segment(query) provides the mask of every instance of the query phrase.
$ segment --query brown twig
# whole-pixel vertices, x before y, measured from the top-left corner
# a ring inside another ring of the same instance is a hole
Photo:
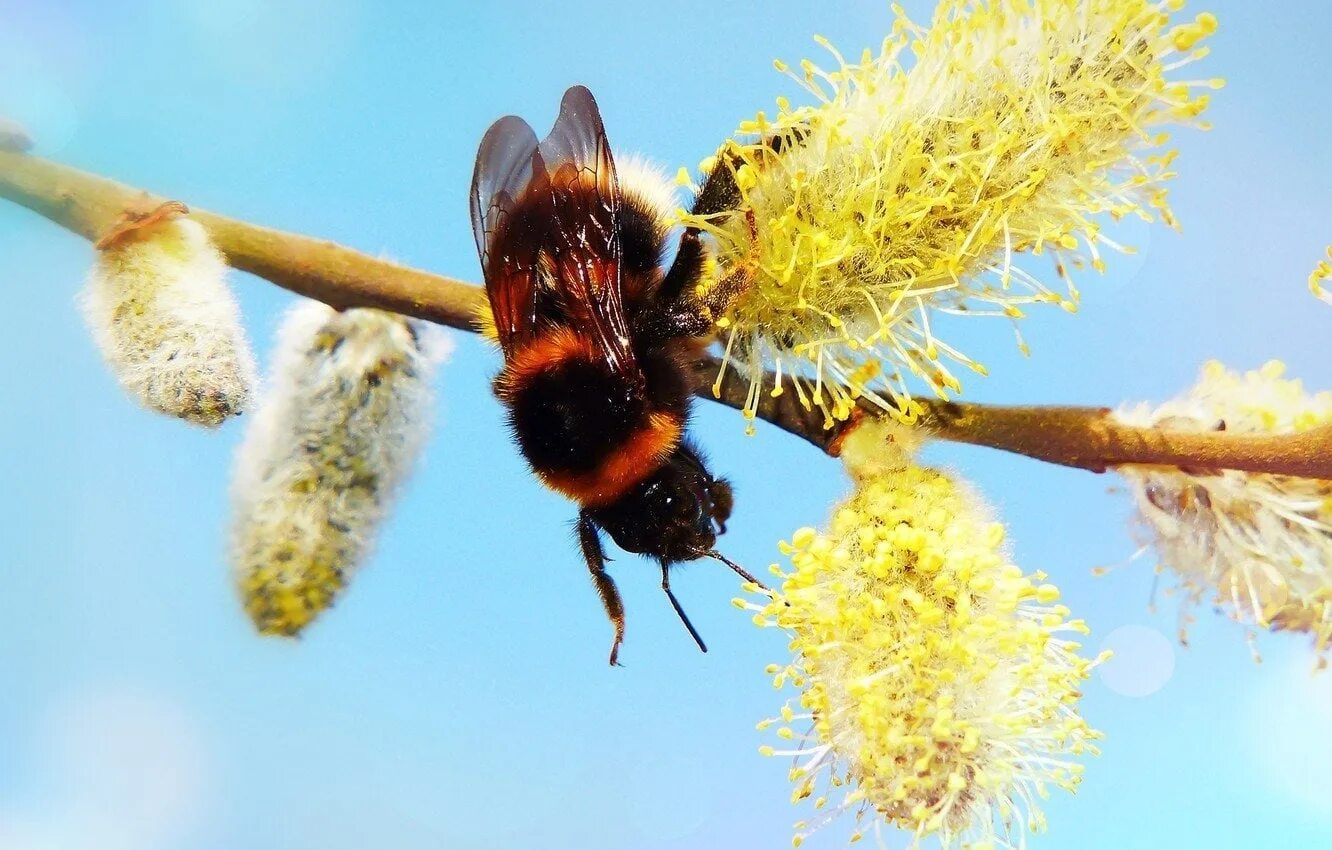
[[[1099,472],[1121,465],[1156,465],[1180,467],[1195,471],[1228,469],[1332,480],[1332,426],[1323,426],[1297,434],[1270,435],[1139,427],[1122,423],[1105,408],[1050,406],[999,406],[942,402],[930,403],[922,424],[940,439],[995,448],[1070,467]]]
[[[190,216],[204,225],[231,265],[297,293],[342,308],[361,306],[377,307],[465,330],[473,330],[473,318],[486,300],[477,286],[377,259],[327,241],[257,226],[194,208]],[[117,226],[125,210],[156,207],[169,199],[43,159],[0,150],[0,197],[20,204],[94,243]]]
[[[1153,464],[1205,469],[1232,469],[1332,480],[1332,426],[1286,436],[1247,435],[1230,432],[1191,432],[1130,426],[1116,421],[1105,408],[995,406],[950,402],[926,402],[922,424],[940,439],[1002,449],[1045,461],[1097,472],[1125,464]],[[338,308],[377,307],[474,332],[474,317],[486,304],[482,290],[476,285],[379,260],[330,242],[265,228],[196,209],[190,215],[205,226],[232,266]],[[92,242],[115,227],[127,210],[154,208],[167,199],[46,160],[0,149],[0,196],[26,207]],[[790,392],[775,398],[764,394],[756,417],[802,438],[829,454],[836,454],[842,437],[857,420],[827,428],[821,411],[805,409]],[[748,382],[731,375],[723,380],[716,401],[743,410]],[[719,363],[707,357],[696,366],[700,396],[711,399]],[[865,406],[866,416],[883,412]]]

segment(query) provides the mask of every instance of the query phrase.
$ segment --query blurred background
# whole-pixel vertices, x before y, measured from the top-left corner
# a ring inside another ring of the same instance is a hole
[[[508,442],[489,384],[498,355],[467,334],[440,379],[441,426],[369,564],[341,603],[296,643],[256,638],[235,600],[224,556],[229,461],[245,419],[208,434],[142,411],[122,395],[100,363],[73,304],[92,255],[88,244],[25,211],[0,202],[0,364],[0,627],[0,849],[9,850],[350,850],[364,848],[651,850],[788,847],[793,810],[784,763],[759,757],[753,724],[781,704],[761,668],[784,657],[784,640],[730,607],[734,576],[712,562],[684,567],[673,585],[713,650],[700,656],[665,603],[652,565],[624,555],[611,565],[629,609],[623,670],[605,667],[609,630],[570,537],[571,506],[533,481]],[[851,55],[878,43],[892,21],[886,2],[702,2],[421,3],[356,0],[0,1],[0,112],[28,126],[40,154],[235,217],[331,239],[442,273],[479,279],[465,200],[477,141],[496,116],[517,112],[544,133],[566,85],[584,82],[597,94],[615,150],[647,152],[670,168],[695,164],[744,118],[795,88],[770,62],[818,55],[817,32]],[[1005,323],[970,320],[949,338],[992,368],[965,388],[975,401],[1102,404],[1165,399],[1189,386],[1208,357],[1245,369],[1277,356],[1313,388],[1332,388],[1332,309],[1311,299],[1304,280],[1332,237],[1332,68],[1325,59],[1332,4],[1211,1],[1222,26],[1197,74],[1228,79],[1209,111],[1213,132],[1181,131],[1173,201],[1184,232],[1127,225],[1110,234],[1141,249],[1084,278],[1080,315],[1036,311],[1024,326],[1034,356],[1020,357]],[[1009,523],[1017,563],[1049,573],[1093,631],[1087,652],[1111,645],[1120,655],[1088,684],[1082,713],[1108,736],[1076,796],[1056,792],[1035,849],[1323,847],[1332,831],[1332,677],[1311,677],[1312,656],[1302,637],[1263,636],[1255,665],[1239,626],[1201,610],[1187,650],[1175,643],[1176,601],[1152,592],[1152,554],[1128,563],[1138,546],[1117,480],[981,450],[939,445],[928,456],[977,482]],[[723,550],[758,571],[777,559],[776,542],[801,525],[818,524],[847,486],[840,468],[797,440],[764,426],[750,439],[734,411],[699,404],[695,426],[717,469],[734,479],[739,503]],[[233,280],[261,359],[290,294],[239,274]],[[926,21],[933,4],[910,0],[911,15]],[[841,846],[835,830],[813,846]]]

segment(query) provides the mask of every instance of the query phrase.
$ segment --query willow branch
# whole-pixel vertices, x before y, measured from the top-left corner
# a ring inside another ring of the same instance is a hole
[[[1107,408],[1041,406],[1025,407],[936,402],[928,405],[923,425],[941,439],[1005,450],[1048,462],[1098,472],[1125,464],[1172,466],[1200,473],[1224,469],[1332,480],[1332,426],[1322,426],[1297,434],[1271,435],[1217,431],[1202,432],[1155,427],[1136,427],[1118,421]]]
[[[390,263],[326,241],[249,224],[192,207],[190,216],[203,225],[231,265],[297,293],[341,309],[353,307],[376,307],[465,330],[474,330],[473,319],[486,298],[479,288],[465,282]],[[23,206],[86,239],[96,241],[116,224],[125,209],[159,205],[168,199],[47,160],[0,150],[0,196]]]
[[[1006,450],[1048,462],[1098,472],[1123,464],[1154,464],[1205,470],[1225,468],[1332,480],[1332,426],[1295,435],[1269,436],[1214,432],[1200,433],[1136,427],[1117,422],[1105,408],[1067,407],[1014,407],[945,402],[925,402],[924,424],[937,438]],[[328,241],[266,228],[194,208],[190,215],[204,225],[231,265],[297,293],[339,308],[375,307],[474,332],[474,318],[485,303],[484,293],[476,285],[377,259]],[[0,148],[0,197],[18,204],[93,242],[115,225],[124,211],[162,203],[168,199],[53,162]],[[823,413],[804,408],[790,392],[775,398],[764,394],[755,416],[802,438],[830,454],[837,454],[841,439],[856,420],[825,429]],[[743,410],[748,392],[747,380],[728,374],[715,397],[711,389],[720,368],[716,360],[704,357],[696,366],[700,396]],[[879,415],[881,411],[866,407],[864,415]]]

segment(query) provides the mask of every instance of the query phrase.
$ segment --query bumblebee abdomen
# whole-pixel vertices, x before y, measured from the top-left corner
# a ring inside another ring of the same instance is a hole
[[[515,439],[530,465],[545,484],[582,504],[591,506],[609,504],[657,470],[676,448],[684,432],[686,410],[653,395],[653,372],[650,368],[639,382],[609,370],[576,336],[561,329],[551,333],[510,360],[496,382],[497,394],[506,402]]]
[[[645,400],[635,394],[628,382],[608,374],[599,364],[566,360],[550,369],[530,376],[525,384],[512,398],[511,419],[525,454],[537,467],[573,471],[589,471],[599,465],[646,417]]]

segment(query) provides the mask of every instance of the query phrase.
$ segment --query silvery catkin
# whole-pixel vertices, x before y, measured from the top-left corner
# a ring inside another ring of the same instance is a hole
[[[99,251],[81,298],[84,316],[103,357],[122,387],[147,408],[212,428],[247,408],[255,381],[255,366],[232,293],[225,282],[227,264],[201,225],[189,218],[171,217],[126,230]]]
[[[431,375],[451,347],[442,330],[386,311],[362,308],[339,312],[319,302],[304,302],[291,311],[280,330],[272,379],[237,456],[234,486],[234,520],[231,544],[234,575],[245,608],[260,633],[295,636],[332,604],[366,556],[398,488],[417,461],[430,426],[433,403]]]

